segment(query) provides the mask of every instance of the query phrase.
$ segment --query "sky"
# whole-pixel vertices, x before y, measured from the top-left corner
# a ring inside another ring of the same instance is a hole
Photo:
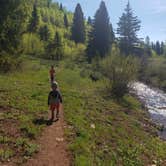
[[[141,38],[145,38],[146,36],[150,36],[151,41],[158,41],[156,40],[162,41],[166,41],[166,0],[130,0],[130,4],[133,10],[135,15],[138,16],[139,20],[141,20],[141,29],[139,33],[139,37]],[[82,7],[84,14],[86,18],[89,16],[93,17],[100,4],[101,0],[53,0],[62,3],[66,8],[68,10],[73,12],[77,3],[80,3]],[[119,21],[119,17],[121,16],[128,1],[129,0],[104,0],[106,4],[108,12],[109,12],[110,20],[113,25],[114,30],[116,33],[117,23]]]

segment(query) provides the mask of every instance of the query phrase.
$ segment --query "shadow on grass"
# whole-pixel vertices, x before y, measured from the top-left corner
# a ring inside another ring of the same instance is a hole
[[[34,124],[39,126],[42,125],[47,125],[48,126],[52,124],[53,123],[49,120],[47,120],[43,118],[38,118],[40,119],[34,119],[33,122]]]
[[[43,118],[39,118],[41,119],[37,119],[33,120],[33,123],[36,125],[40,125],[38,126],[42,125],[46,125],[49,126],[53,124],[53,122],[57,122],[59,120],[57,119],[53,121],[51,120],[47,120]]]

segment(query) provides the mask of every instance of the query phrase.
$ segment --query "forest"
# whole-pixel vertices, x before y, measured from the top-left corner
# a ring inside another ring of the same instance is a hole
[[[150,36],[145,36],[143,40],[138,34],[142,26],[141,21],[137,15],[129,2],[124,6],[124,10],[119,20],[117,29],[114,28],[109,16],[106,4],[102,0],[93,18],[91,17],[86,18],[80,4],[78,2],[74,12],[69,11],[62,3],[54,2],[51,0],[1,0],[0,3],[0,164],[8,164],[19,165],[24,164],[39,151],[38,139],[45,128],[48,127],[44,119],[47,119],[48,109],[46,104],[49,87],[49,81],[47,77],[50,66],[55,65],[57,72],[57,78],[60,83],[61,90],[64,97],[64,119],[68,126],[63,137],[67,140],[68,148],[72,155],[71,159],[72,165],[85,166],[100,165],[104,166],[111,165],[137,166],[154,164],[159,165],[166,163],[166,143],[158,137],[158,132],[164,129],[160,126],[153,123],[144,107],[138,99],[130,93],[130,88],[129,84],[136,81],[141,82],[166,92],[166,45],[165,41],[151,41]]]

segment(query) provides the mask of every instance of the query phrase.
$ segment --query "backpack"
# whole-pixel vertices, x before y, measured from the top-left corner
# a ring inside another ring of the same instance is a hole
[[[59,95],[60,94],[56,93],[56,96],[53,94],[50,95],[50,98],[49,103],[52,104],[58,104],[60,102],[59,99]]]

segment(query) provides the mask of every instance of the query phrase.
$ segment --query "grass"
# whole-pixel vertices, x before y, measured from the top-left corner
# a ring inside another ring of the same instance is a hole
[[[80,166],[90,166],[94,165],[99,166],[133,166],[150,165],[154,164],[159,165],[163,165],[166,161],[166,143],[160,140],[156,135],[156,128],[153,126],[148,118],[148,114],[141,108],[141,104],[134,98],[127,94],[121,101],[117,101],[109,97],[109,94],[105,93],[104,82],[102,81],[93,82],[85,76],[81,78],[82,69],[74,65],[72,67],[66,67],[65,61],[59,65],[57,77],[64,100],[64,105],[65,117],[68,127],[65,132],[69,147],[73,155],[73,165]],[[25,69],[25,70],[19,73],[14,73],[6,75],[0,75],[0,111],[0,131],[1,135],[0,140],[0,158],[1,162],[6,162],[10,160],[12,162],[20,163],[24,162],[26,158],[33,156],[34,153],[38,152],[37,139],[45,125],[46,127],[45,120],[48,116],[47,97],[50,88],[48,76],[48,69],[50,62],[46,62],[38,60],[31,59]]]

